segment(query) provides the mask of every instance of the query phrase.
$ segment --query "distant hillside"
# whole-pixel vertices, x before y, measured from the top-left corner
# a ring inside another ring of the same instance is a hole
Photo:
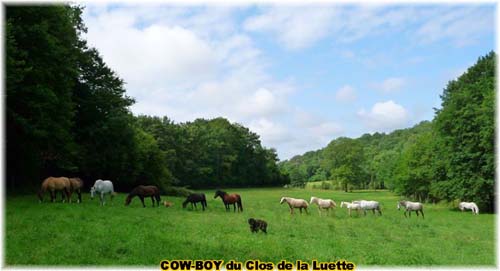
[[[296,156],[279,164],[280,171],[289,177],[293,186],[303,186],[305,182],[313,181],[332,180],[335,187],[344,190],[374,188],[388,188],[403,196],[423,201],[451,200],[474,201],[483,209],[494,210],[495,158],[494,142],[495,130],[495,67],[496,53],[490,52],[458,78],[449,82],[441,95],[442,103],[433,120],[422,122],[412,128],[397,130],[388,134],[379,133],[367,134],[355,139],[343,137],[331,141],[325,148]]]

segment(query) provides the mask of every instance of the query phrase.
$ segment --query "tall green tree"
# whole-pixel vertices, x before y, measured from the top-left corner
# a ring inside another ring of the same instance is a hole
[[[466,201],[474,201],[479,204],[482,209],[494,210],[494,162],[495,100],[495,65],[496,54],[492,52],[481,58],[461,76],[456,80],[450,81],[443,91],[441,109],[436,111],[435,124],[435,129],[438,135],[448,161],[446,178],[438,181],[442,183],[436,185],[447,192],[443,195],[450,199],[458,199]]]
[[[33,182],[49,172],[62,174],[74,171],[77,166],[74,161],[77,151],[71,131],[74,123],[75,105],[72,100],[73,90],[77,76],[78,34],[81,29],[80,21],[74,18],[79,16],[79,10],[67,6],[59,5],[33,7],[19,6],[7,6],[6,11],[6,89],[7,177],[10,189]]]

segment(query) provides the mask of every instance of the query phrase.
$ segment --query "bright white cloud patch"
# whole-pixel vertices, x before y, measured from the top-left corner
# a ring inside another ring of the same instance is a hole
[[[356,92],[354,88],[353,87],[349,85],[345,85],[338,90],[335,95],[336,100],[342,102],[351,102],[356,100],[357,98]]]
[[[362,109],[358,112],[358,116],[359,116],[366,126],[374,131],[384,132],[403,127],[408,124],[409,117],[406,109],[402,106],[396,103],[391,100],[388,101],[376,103],[368,113],[366,110]]]

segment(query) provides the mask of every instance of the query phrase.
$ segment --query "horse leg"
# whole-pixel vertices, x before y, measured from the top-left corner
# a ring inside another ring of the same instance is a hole
[[[104,198],[104,194],[102,191],[100,194],[100,200],[101,206],[104,206],[105,203]]]
[[[424,220],[424,215],[423,210],[420,210],[421,213]]]
[[[196,202],[194,202],[194,206],[197,211],[197,206]]]
[[[71,199],[72,191],[68,188],[66,188],[65,191],[66,194],[68,199],[68,203],[71,203]]]
[[[307,207],[304,208],[304,209],[307,215],[308,214],[309,214],[307,210]]]
[[[233,203],[233,211],[236,212],[236,203]]]
[[[154,196],[151,196],[152,203],[152,207],[156,206],[155,205]]]
[[[144,209],[146,207],[144,203],[144,196],[139,196],[140,199],[142,203]]]

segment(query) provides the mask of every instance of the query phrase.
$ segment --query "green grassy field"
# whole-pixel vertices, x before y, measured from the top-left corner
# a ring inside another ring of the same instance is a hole
[[[137,197],[128,208],[124,206],[125,194],[119,194],[112,203],[101,208],[98,199],[90,200],[89,194],[83,195],[83,204],[44,203],[39,204],[35,196],[7,196],[5,221],[5,265],[114,265],[157,266],[162,259],[209,259],[238,260],[257,259],[276,263],[283,259],[308,261],[315,259],[322,261],[348,260],[360,265],[435,266],[495,265],[495,215],[487,214],[473,215],[456,211],[447,206],[426,204],[424,221],[414,215],[408,220],[395,207],[399,197],[384,191],[347,193],[335,191],[292,189],[233,189],[227,191],[242,194],[244,213],[226,212],[220,199],[213,199],[214,191],[207,191],[208,210],[204,212],[181,208],[183,198],[165,197],[161,199],[175,202],[173,207],[151,208],[151,200],[146,200],[147,207],[143,209]],[[280,196],[288,196],[308,199],[313,196],[333,198],[336,202],[363,199],[378,200],[383,206],[383,215],[379,217],[369,212],[366,217],[348,216],[346,209],[337,208],[334,215],[320,217],[316,208],[310,208],[310,214],[289,214],[288,206],[279,204]],[[247,221],[251,217],[263,219],[268,222],[268,234],[250,232]]]

